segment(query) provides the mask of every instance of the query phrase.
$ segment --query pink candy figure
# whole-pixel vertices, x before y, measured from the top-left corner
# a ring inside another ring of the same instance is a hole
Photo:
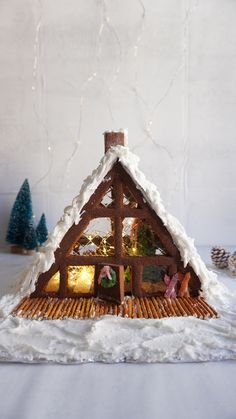
[[[112,278],[110,272],[110,267],[106,265],[105,267],[104,265],[100,272],[98,279],[98,284],[101,284],[101,281],[102,279],[107,277],[110,281]]]
[[[164,280],[164,281],[167,286],[164,296],[164,297],[169,298],[176,298],[176,292],[175,288],[178,281],[179,280],[178,273],[175,273],[171,278],[167,275],[165,273]]]

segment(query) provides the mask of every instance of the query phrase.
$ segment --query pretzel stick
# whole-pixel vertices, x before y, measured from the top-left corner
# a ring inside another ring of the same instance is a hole
[[[132,298],[132,318],[137,318],[137,310],[135,300],[136,299]]]
[[[88,318],[89,316],[90,309],[91,305],[91,299],[90,297],[87,301],[87,303],[85,313],[85,318]]]
[[[172,299],[172,306],[174,311],[177,317],[178,315],[178,317],[182,316],[182,313],[179,309],[176,303],[176,299]]]
[[[86,300],[87,299],[83,298],[83,301],[81,309],[79,318],[82,319],[85,317],[86,302]]]
[[[185,317],[186,316],[193,316],[197,317],[196,312],[192,309],[193,310],[189,311],[188,307],[186,307],[182,299],[183,298],[177,298],[176,300],[176,304],[180,306],[183,311]]]
[[[150,300],[146,297],[143,298],[144,302],[144,303],[146,307],[147,313],[149,318],[153,318],[152,312],[150,306],[149,301]]]
[[[169,306],[167,302],[167,298],[165,298],[167,297],[163,298],[162,303],[166,312],[168,316],[168,317],[172,317],[173,314],[172,311]]]
[[[79,316],[80,310],[83,303],[83,299],[81,297],[80,299],[77,303],[77,305],[74,313],[74,317],[76,320]]]
[[[180,303],[180,299],[179,298],[175,298],[174,304],[176,305],[176,309],[178,312],[178,317],[182,317],[181,316],[185,317],[191,315],[189,316],[193,315],[187,311],[186,312],[185,306],[184,306]]]
[[[130,296],[128,299],[128,317],[131,318],[132,318],[132,299]]]
[[[144,301],[144,300],[141,296],[140,301],[141,307],[144,317],[145,318],[147,319],[148,318],[148,314]]]
[[[158,314],[154,305],[150,297],[149,299],[149,305],[152,315],[151,319],[152,318],[159,318]]]
[[[65,308],[66,311],[67,309],[68,303],[70,303],[70,301],[62,299],[60,304],[58,305],[57,305],[56,309],[53,314],[52,317],[53,321],[55,319],[61,318],[60,317],[63,312],[64,308]]]
[[[188,298],[188,300],[189,304],[195,308],[197,308],[198,311],[203,318],[206,318],[210,316],[209,312],[208,314],[204,307],[201,306],[199,300],[195,298]]]
[[[162,318],[163,316],[159,306],[155,297],[151,297],[151,300],[155,308],[156,312],[158,316],[158,318]]]
[[[173,300],[176,300],[173,298],[171,299],[167,298],[166,300],[167,306],[168,306],[172,316],[175,317],[177,316],[173,302]]]
[[[136,301],[137,313],[138,318],[143,318],[143,314],[141,309],[140,302],[138,298],[136,298],[135,301]]]
[[[34,306],[35,301],[33,300],[35,299],[30,299],[29,297],[28,302],[28,303],[26,307],[25,307],[23,312],[21,316],[22,318],[26,318],[30,317],[30,315],[31,311]]]
[[[62,309],[60,318],[63,319],[65,317],[69,318],[70,316],[71,318],[71,314],[75,303],[75,299],[71,298],[68,299],[68,304],[65,305],[67,306],[63,306],[63,309]]]
[[[88,316],[90,318],[94,318],[95,316],[95,306],[94,299],[93,297],[91,301],[90,310]]]
[[[74,301],[73,307],[72,307],[70,316],[73,318],[74,318],[75,313],[77,306],[77,301],[75,298]]]
[[[38,311],[38,307],[40,306],[41,302],[41,298],[35,298],[36,302],[36,303],[34,307],[31,312],[31,319],[33,319],[36,313],[37,318],[38,316],[37,317]]]
[[[64,300],[58,299],[58,301],[57,301],[53,304],[49,313],[48,314],[48,319],[52,319],[54,314],[55,313],[57,309],[63,301]]]
[[[100,307],[99,302],[100,301],[96,300],[95,305],[95,318],[98,318],[99,317],[99,313]]]
[[[37,311],[36,309],[34,313],[32,313],[32,319],[40,319],[42,316],[42,310],[45,304],[45,298],[39,298],[39,303],[37,307]]]
[[[197,315],[198,318],[203,319],[204,317],[204,313],[203,315],[200,309],[199,311],[198,304],[195,302],[197,301],[191,302],[191,299],[190,302],[188,297],[183,297],[182,300],[185,304],[189,310],[189,311],[194,310]]]
[[[165,309],[164,302],[163,304],[164,297],[156,297],[156,299],[162,313],[162,317],[169,317],[169,316],[166,310]]]

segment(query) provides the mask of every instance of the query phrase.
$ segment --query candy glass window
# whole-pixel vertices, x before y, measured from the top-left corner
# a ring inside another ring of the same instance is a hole
[[[165,255],[167,254],[158,237],[154,232],[150,225],[146,221],[136,218],[128,217],[123,219],[123,231],[122,235],[123,243],[123,254],[131,256],[146,256]]]
[[[158,293],[156,294],[165,292],[166,286],[164,282],[164,276],[166,272],[167,274],[167,267],[158,265],[146,265],[143,267],[142,280],[142,289],[147,293],[149,294]]]
[[[102,217],[92,219],[83,234],[72,248],[71,253],[72,255],[89,256],[114,256],[114,241],[113,226],[113,222],[111,218]]]
[[[85,266],[68,266],[68,289],[70,293],[79,294],[90,294],[92,295],[94,291],[94,284],[95,266],[91,265],[87,265]]]

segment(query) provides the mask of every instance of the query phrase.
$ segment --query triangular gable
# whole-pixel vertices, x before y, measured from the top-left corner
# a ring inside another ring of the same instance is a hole
[[[137,186],[120,162],[115,162],[112,168],[105,176],[81,211],[81,218],[78,224],[73,224],[62,239],[60,246],[55,252],[55,261],[48,271],[40,275],[34,295],[41,295],[46,284],[58,270],[60,273],[60,284],[59,295],[63,296],[67,296],[67,267],[71,264],[91,264],[105,261],[104,257],[94,256],[74,256],[70,254],[73,247],[78,241],[92,219],[100,217],[110,217],[119,224],[114,229],[121,228],[122,223],[118,218],[118,213],[120,218],[124,220],[129,217],[132,219],[138,219],[150,226],[158,237],[162,247],[165,249],[165,255],[155,256],[147,260],[155,264],[158,258],[158,263],[169,266],[169,272],[173,273],[177,270],[184,272],[184,268],[179,251],[174,243],[170,234],[159,217],[146,201],[141,190],[137,189]],[[133,255],[130,259],[129,255],[121,255],[122,251],[117,251],[117,248],[123,244],[119,243],[121,235],[116,233],[114,238],[116,254],[106,256],[106,263],[132,264],[139,256]],[[190,286],[196,296],[200,288],[200,282],[196,275],[192,270],[192,278]],[[105,202],[104,197],[109,191],[108,200]]]
[[[19,289],[16,295],[9,297],[9,302],[6,306],[2,307],[3,313],[8,313],[11,308],[15,306],[20,299],[34,292],[39,275],[47,272],[51,267],[51,274],[56,273],[58,268],[55,263],[55,253],[59,247],[63,238],[74,223],[78,224],[81,218],[82,209],[104,178],[112,168],[117,159],[141,191],[145,199],[152,209],[159,217],[170,234],[179,251],[184,266],[188,267],[195,272],[201,283],[202,295],[211,302],[212,295],[219,293],[219,283],[215,274],[207,269],[204,263],[198,253],[194,245],[194,241],[188,237],[183,227],[177,219],[167,212],[163,204],[159,193],[155,185],[148,181],[143,173],[138,167],[139,158],[135,155],[126,147],[121,146],[117,146],[109,149],[102,158],[98,166],[89,177],[84,180],[79,194],[73,201],[71,205],[65,208],[64,213],[52,232],[45,246],[36,256],[33,264],[24,275],[19,285]]]

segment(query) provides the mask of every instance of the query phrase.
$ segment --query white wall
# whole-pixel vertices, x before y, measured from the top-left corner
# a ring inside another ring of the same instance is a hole
[[[44,210],[51,230],[65,207],[79,191],[83,179],[97,164],[103,152],[103,130],[124,127],[129,128],[129,145],[141,158],[141,167],[150,179],[156,183],[169,210],[180,219],[198,244],[224,243],[235,244],[236,202],[235,156],[236,152],[236,0],[105,0],[0,0],[0,196],[1,244],[3,244],[10,210],[20,186],[26,177],[30,180],[36,221]]]

